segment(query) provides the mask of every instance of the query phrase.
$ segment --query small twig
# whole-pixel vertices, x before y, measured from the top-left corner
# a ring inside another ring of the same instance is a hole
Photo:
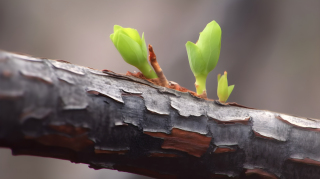
[[[169,87],[168,81],[167,80],[161,68],[156,59],[156,56],[153,50],[152,44],[151,46],[149,43],[148,47],[149,51],[149,60],[157,75],[158,76],[160,85],[165,87]]]

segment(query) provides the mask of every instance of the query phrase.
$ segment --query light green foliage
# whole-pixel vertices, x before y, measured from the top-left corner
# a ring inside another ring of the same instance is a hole
[[[146,45],[144,37],[144,33],[142,33],[142,40],[137,30],[136,29],[128,28],[124,28],[118,25],[114,25],[114,33],[110,35],[110,38],[124,60],[128,63],[136,67],[142,72],[144,76],[150,79],[158,78],[156,74],[148,62],[147,58],[148,54]]]
[[[234,85],[228,86],[227,73],[225,70],[224,75],[219,74],[217,80],[218,78],[217,96],[218,94],[219,100],[219,101],[223,103],[226,102],[232,92],[234,88]]]
[[[206,91],[206,79],[209,72],[213,70],[217,64],[219,58],[221,45],[221,29],[216,21],[211,21],[213,22],[208,23],[204,30],[200,34],[199,39],[196,44],[189,41],[186,44],[186,48],[187,50],[190,67],[196,79],[195,85],[197,89],[197,94],[201,94]]]

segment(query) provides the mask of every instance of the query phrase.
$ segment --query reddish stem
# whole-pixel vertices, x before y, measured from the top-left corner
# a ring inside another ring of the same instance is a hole
[[[151,46],[149,43],[148,47],[149,51],[149,60],[157,75],[159,79],[159,84],[160,86],[169,87],[168,82],[161,68],[156,59],[156,56],[153,50],[152,44]]]

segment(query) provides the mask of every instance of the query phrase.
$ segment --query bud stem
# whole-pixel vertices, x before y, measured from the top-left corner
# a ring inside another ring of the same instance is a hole
[[[153,79],[158,78],[157,74],[155,72],[149,64],[150,63],[146,63],[140,66],[137,66],[138,69],[142,72],[145,77],[149,79]]]
[[[195,84],[196,90],[198,95],[203,95],[201,94],[206,93],[206,81],[207,75],[197,75],[199,76],[195,76],[196,80]]]

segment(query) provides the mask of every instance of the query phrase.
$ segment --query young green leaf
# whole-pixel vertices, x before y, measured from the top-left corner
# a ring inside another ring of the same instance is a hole
[[[128,63],[136,67],[142,72],[144,76],[150,79],[158,78],[158,77],[148,62],[147,57],[148,56],[147,51],[146,42],[145,44],[144,34],[142,34],[142,40],[137,30],[136,29],[128,28],[123,28],[119,25],[115,25],[114,28],[114,33],[110,35],[110,38],[124,60]]]
[[[196,44],[189,41],[186,44],[186,48],[187,50],[190,67],[196,79],[195,85],[197,90],[197,94],[203,94],[206,90],[206,79],[209,72],[213,70],[217,64],[219,58],[221,45],[221,29],[216,21],[211,21],[213,22],[208,23],[204,30],[200,34],[199,39]]]
[[[207,25],[206,27],[200,34],[198,42],[196,43],[199,48],[202,52],[203,56],[203,60],[206,64],[206,73],[208,73],[214,69],[217,64],[220,55],[221,43],[221,29],[219,25],[214,21],[213,21],[208,24]]]
[[[204,72],[205,68],[205,64],[203,63],[197,63],[203,59],[202,56],[201,50],[199,49],[197,45],[189,41],[186,44],[186,46],[190,67],[193,73],[198,75],[202,73],[198,73],[200,72]]]
[[[224,75],[220,76],[222,75],[218,74],[218,81],[217,94],[219,98],[219,101],[223,103],[226,102],[232,92],[234,88],[234,85],[228,86],[227,73],[225,70]]]
[[[227,97],[226,102],[227,100],[232,92],[234,88],[235,85],[230,85],[232,86],[228,86],[228,98]]]

